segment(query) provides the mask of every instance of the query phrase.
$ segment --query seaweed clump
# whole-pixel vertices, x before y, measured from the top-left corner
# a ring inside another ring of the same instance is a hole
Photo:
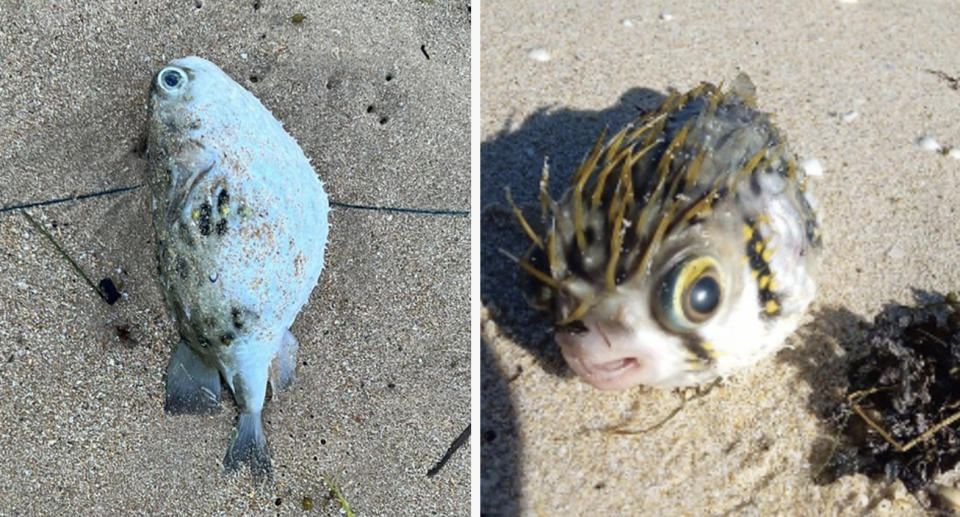
[[[890,481],[899,478],[910,492],[927,489],[939,473],[951,470],[960,460],[960,329],[960,299],[952,292],[940,302],[916,307],[889,305],[876,317],[864,351],[850,361],[847,371],[849,385],[846,402],[837,409],[835,421],[844,423],[843,432],[851,448],[834,455],[825,467],[825,474],[834,479],[844,475],[859,472],[874,478],[883,477]]]

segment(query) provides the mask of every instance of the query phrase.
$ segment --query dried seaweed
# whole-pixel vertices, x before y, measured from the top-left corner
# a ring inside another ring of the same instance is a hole
[[[926,489],[940,473],[951,470],[960,459],[960,324],[960,306],[955,295],[948,295],[942,302],[916,307],[892,305],[885,308],[876,318],[864,351],[850,361],[846,372],[849,383],[847,403],[838,408],[834,417],[851,446],[834,455],[825,467],[825,474],[831,479],[857,472],[890,480],[899,478],[911,492]]]

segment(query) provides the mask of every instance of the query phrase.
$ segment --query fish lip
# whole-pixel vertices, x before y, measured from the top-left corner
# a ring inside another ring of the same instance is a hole
[[[643,364],[638,356],[625,356],[607,361],[589,361],[580,356],[577,352],[562,346],[562,353],[569,366],[576,375],[595,388],[605,391],[619,391],[640,384],[635,379],[638,372],[642,370]]]

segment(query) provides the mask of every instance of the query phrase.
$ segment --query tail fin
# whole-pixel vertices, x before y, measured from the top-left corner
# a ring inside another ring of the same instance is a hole
[[[230,472],[236,471],[244,464],[248,465],[254,478],[258,480],[271,477],[272,473],[271,463],[265,436],[262,425],[260,413],[244,413],[240,414],[239,420],[228,448],[223,462],[225,471]]]

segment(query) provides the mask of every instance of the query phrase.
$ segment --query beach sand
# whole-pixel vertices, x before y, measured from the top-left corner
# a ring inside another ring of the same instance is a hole
[[[176,335],[159,290],[147,190],[138,190],[26,209],[96,283],[109,276],[126,296],[114,305],[106,305],[17,209],[0,214],[0,515],[68,514],[232,515],[301,514],[305,496],[320,514],[339,515],[322,478],[332,477],[357,515],[464,515],[470,506],[470,447],[461,448],[437,476],[425,476],[470,419],[469,217],[333,209],[324,273],[292,329],[301,343],[297,379],[291,391],[265,405],[264,423],[275,466],[273,484],[257,485],[246,475],[223,477],[221,462],[237,415],[231,397],[214,417],[167,416],[162,412],[164,372]],[[301,144],[335,203],[469,211],[470,4],[466,2],[109,1],[82,6],[65,3],[0,1],[0,208],[143,184],[147,170],[138,155],[144,132],[146,94],[154,73],[171,59],[194,54],[210,59],[261,100]]]
[[[738,1],[708,10],[701,1],[611,2],[601,7],[588,2],[486,2],[481,13],[482,55],[481,233],[482,279],[482,509],[490,514],[583,515],[923,515],[925,503],[895,484],[854,474],[825,485],[814,481],[833,447],[836,431],[822,420],[844,387],[844,354],[862,340],[873,317],[886,302],[912,303],[921,291],[944,292],[959,289],[957,209],[960,204],[960,160],[920,148],[918,138],[931,135],[942,145],[960,147],[960,93],[957,86],[960,15],[955,3],[870,0],[799,2]],[[541,165],[549,155],[555,197],[605,125],[615,130],[658,102],[671,89],[685,91],[704,81],[730,83],[740,71],[748,73],[757,87],[760,109],[771,112],[799,158],[817,158],[826,172],[808,181],[819,202],[825,244],[817,297],[808,319],[780,353],[703,394],[637,388],[619,393],[602,393],[571,377],[547,329],[549,322],[523,300],[521,273],[498,249],[520,254],[528,246],[507,207],[502,188],[509,186],[519,204],[535,204]],[[623,436],[603,430],[616,427],[641,432]],[[682,411],[667,419],[686,396]]]

